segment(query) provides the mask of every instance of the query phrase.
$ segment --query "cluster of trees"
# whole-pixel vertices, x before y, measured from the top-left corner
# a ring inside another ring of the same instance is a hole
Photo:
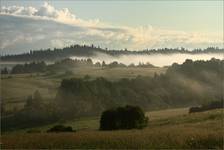
[[[65,68],[67,66],[68,69],[72,67],[82,66],[97,67],[105,67],[109,68],[120,67],[154,67],[153,65],[148,62],[146,63],[140,63],[137,65],[134,64],[126,65],[122,63],[120,63],[116,61],[114,61],[110,63],[106,64],[104,60],[101,64],[100,62],[93,63],[92,59],[88,58],[89,59],[74,59],[66,58],[68,59],[64,59],[60,61],[58,61],[55,63],[51,65],[49,65],[50,70],[51,68],[56,69],[56,68],[59,69]]]
[[[122,67],[154,67],[153,65],[148,62],[146,63],[140,63],[137,65],[134,64],[126,65],[122,63],[118,63],[117,61],[114,61],[110,63],[106,64],[104,60],[101,64],[100,62],[93,63],[92,59],[88,58],[89,59],[74,59],[66,58],[68,59],[64,59],[60,61],[58,61],[55,63],[51,65],[49,65],[49,69],[53,69],[56,70],[65,68],[70,69],[68,68],[73,68],[78,66],[82,66],[97,67],[105,67],[109,68]]]
[[[10,74],[8,73],[15,74],[30,73],[42,72],[46,71],[47,67],[46,63],[42,61],[43,62],[35,62],[22,64],[18,64],[14,66],[11,70],[9,70],[6,68],[5,68],[1,70],[1,74]]]
[[[73,128],[69,126],[60,125],[56,125],[51,128],[46,131],[49,132],[75,132],[75,130],[73,130]]]
[[[21,54],[15,55],[9,55],[1,56],[1,60],[4,61],[52,61],[59,60],[73,56],[93,56],[97,53],[103,53],[105,54],[117,56],[127,54],[162,54],[183,53],[189,53],[193,54],[198,53],[223,53],[224,49],[223,48],[213,47],[209,47],[205,49],[196,49],[192,51],[190,51],[184,48],[172,48],[154,49],[150,49],[134,51],[130,51],[126,49],[122,50],[107,50],[107,48],[103,49],[98,46],[99,47],[97,47],[93,45],[90,46],[86,45],[71,45],[71,46],[60,49],[56,48],[52,49],[54,50],[49,49],[43,50],[32,50],[28,53]]]
[[[189,113],[201,112],[210,110],[215,109],[224,108],[224,101],[222,100],[218,101],[213,101],[208,104],[207,104],[200,106],[192,107],[189,109]]]
[[[167,73],[168,74],[173,74],[176,72],[177,72],[188,77],[191,77],[198,80],[205,80],[203,81],[209,80],[209,78],[213,80],[217,78],[222,78],[224,75],[223,76],[224,64],[224,60],[221,60],[213,58],[211,60],[203,61],[204,60],[193,61],[190,59],[184,60],[186,61],[182,64],[179,64],[175,63],[170,67],[168,68]],[[209,76],[210,74],[208,73],[211,73],[215,76]],[[207,72],[207,76],[205,75]]]
[[[148,117],[145,116],[144,112],[141,108],[137,106],[132,106],[128,105],[124,107],[119,107],[112,109],[107,110],[102,113],[100,121],[100,130],[108,130],[127,129],[131,129],[136,128],[140,129],[147,126],[148,121]]]
[[[12,115],[8,116],[1,117],[1,130],[3,131],[12,129],[16,128],[20,128],[33,127],[37,126],[54,122],[58,120],[59,118],[57,111],[53,105],[54,104],[46,104],[45,105],[44,100],[39,92],[40,91],[35,91],[33,95],[27,97],[26,104],[25,104],[23,109],[19,111]]]
[[[6,68],[8,67],[3,67],[5,68],[1,69],[1,74],[9,74],[11,72]]]

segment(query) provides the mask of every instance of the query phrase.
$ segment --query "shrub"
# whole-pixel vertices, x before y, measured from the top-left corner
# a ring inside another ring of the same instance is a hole
[[[49,132],[74,132],[76,131],[71,128],[73,127],[60,125],[55,125],[55,126],[51,128],[48,130],[46,131]]]
[[[201,111],[201,107],[190,107],[189,109],[189,113],[200,112]]]
[[[213,109],[224,108],[223,101],[224,100],[219,100],[221,101],[215,101],[208,103],[210,104],[203,105],[199,107],[192,107],[189,109],[189,113],[201,112],[211,110]]]
[[[128,106],[128,105],[124,107],[119,107],[115,109],[110,109],[103,112],[101,116],[100,125],[100,130],[108,130],[125,129],[142,128],[146,126],[147,126],[148,120],[143,111],[140,107],[134,106]]]
[[[41,131],[39,130],[33,129],[31,129],[26,132],[28,133],[41,133]]]

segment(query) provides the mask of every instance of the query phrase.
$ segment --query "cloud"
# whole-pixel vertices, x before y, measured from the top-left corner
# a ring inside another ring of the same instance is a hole
[[[22,16],[26,16],[40,18],[44,19],[53,20],[63,23],[76,25],[89,26],[94,26],[99,25],[99,21],[98,19],[92,20],[88,20],[88,21],[77,18],[75,14],[73,14],[66,8],[59,10],[56,9],[48,3],[47,2],[43,2],[45,3],[39,8],[38,9],[33,7],[12,6],[7,7],[3,6],[1,12],[1,14],[6,14]]]
[[[175,47],[198,48],[198,47],[202,48],[210,46],[222,46],[223,38],[221,34],[209,33],[194,33],[181,31],[167,30],[150,26],[135,27],[137,28],[126,26],[116,26],[103,22],[98,19],[92,20],[86,20],[79,18],[74,14],[70,12],[67,8],[61,9],[57,9],[45,2],[40,8],[31,7],[15,6],[2,7],[0,15],[0,48],[3,53],[14,53],[25,52],[31,49],[62,47],[72,44],[90,44],[99,45],[102,47],[107,47],[110,49],[117,49],[126,48],[136,50],[148,48]]]

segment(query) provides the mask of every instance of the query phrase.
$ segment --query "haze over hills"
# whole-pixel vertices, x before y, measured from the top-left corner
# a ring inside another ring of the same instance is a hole
[[[177,54],[192,55],[190,56],[185,56],[181,58],[183,61],[189,57],[193,58],[198,54],[208,54],[209,57],[205,59],[210,59],[213,57],[222,59],[223,58],[224,50],[223,48],[213,47],[209,47],[205,49],[195,49],[191,51],[184,48],[174,48],[152,49],[148,49],[137,51],[131,51],[126,49],[122,50],[113,50],[103,49],[99,47],[97,47],[93,45],[90,46],[86,45],[71,45],[71,46],[63,48],[59,48],[40,50],[30,50],[30,52],[26,53],[11,55],[7,55],[1,56],[1,60],[2,62],[7,61],[25,61],[23,62],[30,61],[53,61],[60,60],[62,59],[72,57],[70,58],[80,59],[89,57],[93,59],[93,61],[101,61],[99,62],[106,61],[111,62],[116,60],[126,64],[129,63],[138,63],[142,61],[144,62],[149,61],[152,59],[147,57],[151,55],[170,54]],[[129,60],[135,60],[137,55],[138,60],[134,61],[136,62],[132,62]],[[205,58],[201,57],[201,60]],[[193,59],[197,61],[197,58]],[[159,64],[155,64],[160,66],[162,66]],[[162,65],[166,65],[167,64],[162,64]]]
[[[223,15],[224,1],[217,0],[197,1],[147,1],[123,0],[119,1],[105,0],[78,1],[66,0],[49,0],[45,2],[41,0],[0,0],[0,119],[1,141],[0,148],[5,149],[155,149],[223,149],[224,89],[224,74]]]

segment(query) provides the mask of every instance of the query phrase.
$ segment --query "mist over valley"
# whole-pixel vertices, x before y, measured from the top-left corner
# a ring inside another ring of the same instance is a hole
[[[112,1],[107,0],[75,1],[49,0],[45,2],[41,0],[0,0],[0,129],[1,138],[0,149],[119,149],[215,149],[223,149],[224,91],[224,69],[223,20],[223,1],[218,0],[194,1],[175,1],[171,0],[161,1],[136,1],[132,0]]]
[[[117,61],[118,63],[122,63],[126,65],[134,64],[136,65],[140,63],[149,63],[155,66],[161,67],[168,66],[173,65],[171,64],[176,63],[180,64],[183,63],[186,59],[197,60],[210,60],[211,58],[222,59],[224,58],[224,53],[218,53],[212,54],[214,53],[196,54],[184,54],[180,53],[166,54],[150,54],[152,55],[144,54],[139,54],[135,55],[131,54],[125,55],[113,56],[105,54],[99,53],[94,54],[96,55],[89,57],[85,57],[75,56],[69,57],[72,59],[76,59],[80,60],[82,59],[86,59],[91,58],[94,63],[98,62],[102,63],[103,61],[108,64],[109,63],[113,63],[111,62]]]

